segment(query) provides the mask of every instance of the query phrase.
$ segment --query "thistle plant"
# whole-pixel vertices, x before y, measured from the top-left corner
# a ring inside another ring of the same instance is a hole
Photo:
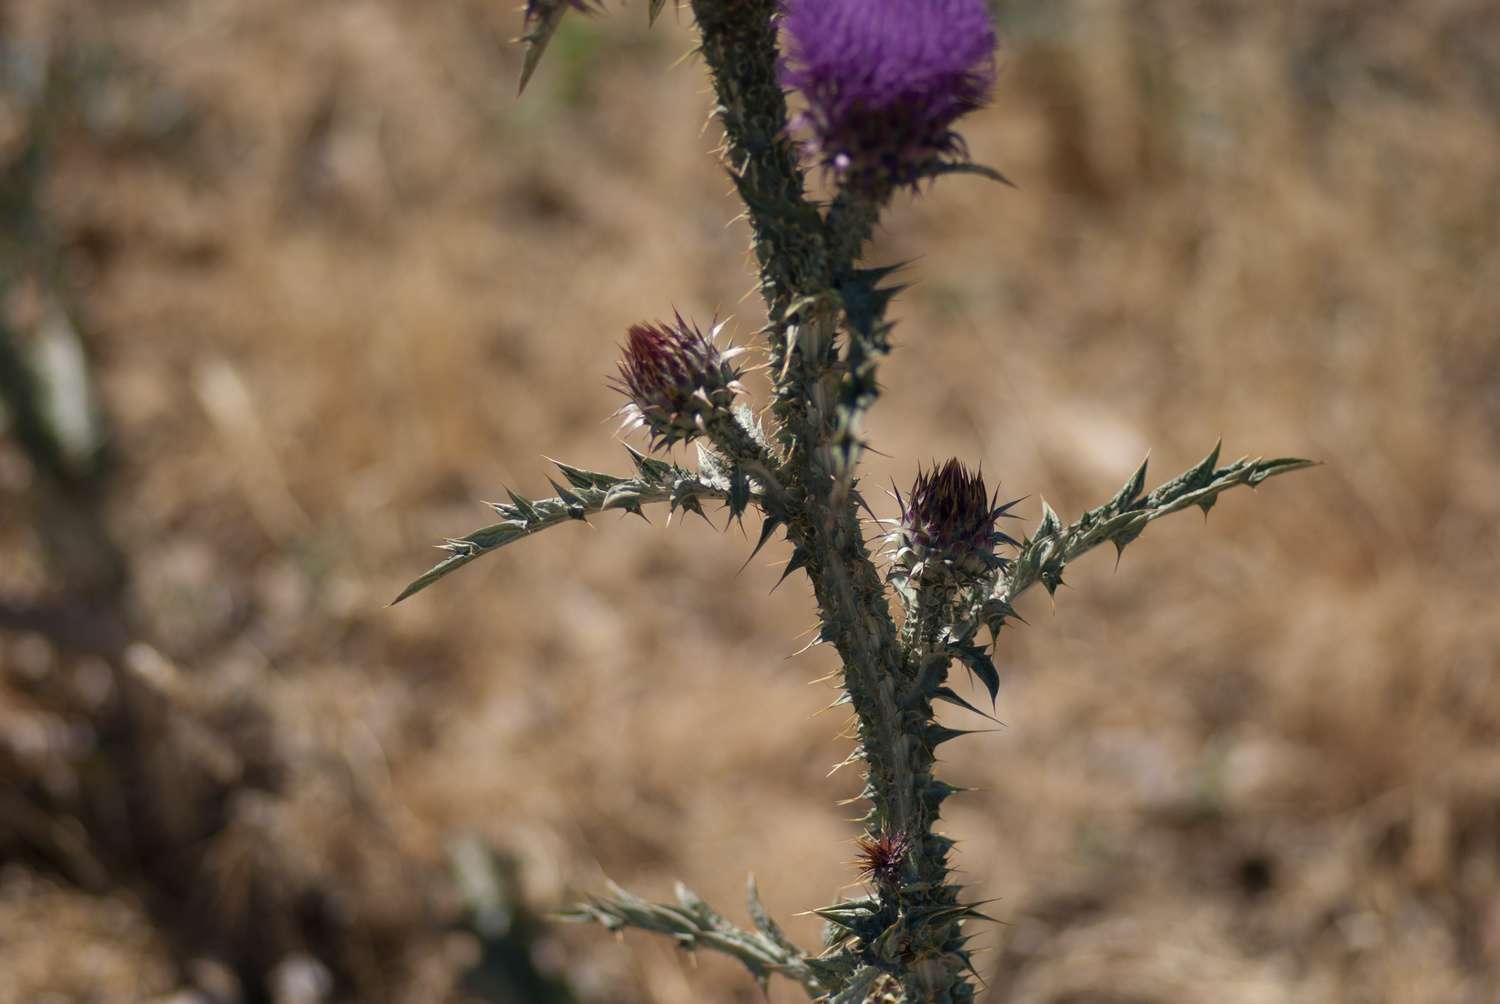
[[[878,398],[877,370],[890,348],[894,267],[864,263],[864,249],[881,214],[899,194],[958,171],[1005,179],[971,162],[955,125],[984,103],[994,79],[995,32],[982,0],[690,0],[724,135],[720,156],[746,208],[768,321],[755,338],[772,382],[769,403],[757,411],[744,397],[737,351],[683,317],[628,326],[617,378],[625,426],[645,429],[650,453],[627,447],[633,471],[614,475],[561,464],[551,497],[494,503],[499,521],[444,544],[448,555],[399,595],[398,602],[481,556],[552,526],[616,509],[636,513],[664,504],[670,512],[722,505],[733,519],[760,515],[756,552],[780,535],[791,547],[786,573],[808,578],[819,610],[816,643],[832,644],[840,659],[841,698],[857,716],[857,743],[847,762],[863,765],[865,814],[857,841],[864,894],[813,911],[826,921],[824,944],[811,951],[790,943],[749,888],[750,930],[737,927],[681,886],[675,903],[652,903],[612,886],[570,914],[615,930],[633,926],[737,957],[762,984],[776,973],[800,983],[811,998],[831,1004],[968,1001],[975,997],[971,923],[985,919],[951,874],[954,839],[939,828],[942,804],[958,790],[933,774],[938,747],[967,733],[939,724],[934,709],[941,701],[984,715],[949,684],[958,667],[980,681],[994,705],[1000,680],[993,653],[1021,595],[1036,584],[1055,592],[1069,563],[1106,541],[1122,551],[1156,519],[1192,506],[1207,511],[1224,491],[1308,465],[1302,459],[1242,459],[1221,465],[1217,445],[1199,464],[1147,492],[1145,463],[1112,498],[1067,524],[1044,502],[1032,533],[1007,534],[1015,502],[1002,503],[977,469],[956,458],[918,470],[910,489],[892,491],[895,513],[879,523],[886,550],[872,555],[866,541],[872,507],[859,476],[865,414]],[[580,0],[528,0],[523,87],[559,22]],[[823,172],[832,194],[825,202],[808,195],[807,172]],[[664,451],[692,442],[691,463]],[[787,91],[799,93],[805,111],[789,113]]]

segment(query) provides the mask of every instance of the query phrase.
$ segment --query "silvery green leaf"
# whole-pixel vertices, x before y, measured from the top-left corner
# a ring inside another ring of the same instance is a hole
[[[1042,513],[1037,529],[1032,538],[1035,542],[1055,536],[1061,528],[1061,519],[1043,497],[1040,501]]]
[[[729,484],[729,475],[724,459],[704,443],[699,442],[695,444],[698,460],[698,472],[701,479],[710,483],[724,485]]]
[[[608,896],[592,898],[561,915],[564,920],[599,923],[611,931],[631,927],[669,936],[687,949],[708,948],[738,959],[763,987],[771,974],[781,974],[802,984],[810,996],[825,991],[803,953],[779,934],[762,909],[758,927],[763,919],[765,927],[754,932],[745,931],[730,923],[687,887],[677,883],[675,904],[653,903],[628,892],[611,882]]]
[[[529,524],[535,521],[539,518],[537,511],[528,499],[514,491],[507,489],[513,505],[524,521]]]
[[[474,560],[512,542],[570,520],[583,520],[589,515],[615,508],[638,512],[643,504],[671,502],[674,507],[698,508],[698,498],[725,499],[726,491],[699,481],[691,475],[665,464],[662,470],[649,466],[660,462],[651,461],[640,466],[652,474],[652,478],[628,479],[605,475],[590,479],[591,487],[572,490],[553,483],[557,496],[545,499],[528,499],[516,492],[511,492],[512,505],[497,504],[493,505],[507,519],[444,543],[448,556],[412,582],[391,602],[398,603]]]
[[[1134,487],[1135,477],[1108,503],[1090,511],[1065,529],[1049,506],[1043,503],[1043,519],[1035,534],[1023,544],[1017,556],[999,578],[991,595],[979,608],[992,628],[1012,614],[1008,609],[1021,594],[1039,582],[1051,591],[1061,584],[1064,566],[1108,540],[1120,548],[1136,538],[1149,523],[1193,505],[1205,509],[1222,493],[1240,485],[1256,486],[1269,478],[1316,464],[1300,458],[1240,459],[1220,469],[1213,466],[1220,452],[1217,445],[1205,460],[1157,488],[1123,512],[1115,511],[1116,503]]]
[[[628,479],[608,474],[581,469],[551,458],[545,458],[560,470],[574,488],[586,490],[593,488],[607,489]]]
[[[1149,456],[1138,468],[1127,483],[1120,490],[1112,501],[1110,506],[1117,512],[1130,508],[1143,491],[1149,462]]]
[[[828,1004],[863,1004],[881,974],[880,970],[872,966],[862,966],[849,978],[849,982],[835,995],[829,998]]]
[[[652,458],[638,450],[626,444],[625,448],[642,479],[655,483],[662,482],[671,478],[675,469],[672,464]]]
[[[790,954],[799,956],[804,954],[796,945],[786,938],[782,931],[766,910],[761,900],[757,884],[752,873],[747,879],[747,903],[748,911],[757,930],[768,939]]]

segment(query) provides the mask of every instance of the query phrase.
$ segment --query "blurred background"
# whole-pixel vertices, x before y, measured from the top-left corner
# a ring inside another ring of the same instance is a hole
[[[761,321],[735,202],[714,156],[707,84],[683,13],[648,28],[642,2],[567,20],[523,99],[516,101],[518,13],[499,0],[6,0],[0,9],[0,551],[0,1002],[754,1002],[760,991],[733,963],[547,918],[609,878],[658,899],[680,878],[739,922],[747,871],[796,941],[816,945],[819,922],[800,913],[854,891],[853,772],[824,776],[849,750],[824,651],[793,658],[814,610],[800,578],[778,589],[774,547],[740,570],[751,541],[704,524],[605,519],[524,542],[392,610],[384,604],[437,555],[428,545],[489,521],[480,499],[547,492],[543,454],[601,470],[626,470],[606,385],[625,326],[678,309],[749,340]],[[959,177],[894,205],[869,259],[914,261],[872,434],[868,484],[909,483],[917,462],[957,455],[982,465],[1033,521],[1042,495],[1068,519],[1111,496],[1150,449],[1153,485],[1199,460],[1222,435],[1226,454],[1307,455],[1327,464],[1158,524],[1123,557],[1091,555],[1056,596],[1027,595],[1024,626],[1000,639],[1002,729],[947,747],[946,779],[979,789],[948,804],[964,876],[1000,923],[978,934],[989,1001],[1046,1004],[1493,1001],[1500,967],[1500,8],[1486,0],[1409,4],[1363,0],[1004,0],[1002,74],[994,103],[965,126],[974,159],[1003,169],[1019,191]]]

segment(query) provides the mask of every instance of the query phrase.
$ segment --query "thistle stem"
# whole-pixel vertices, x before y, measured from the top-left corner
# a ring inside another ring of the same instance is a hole
[[[786,105],[776,74],[775,0],[692,0],[704,56],[712,76],[725,133],[726,158],[748,208],[760,270],[760,286],[772,316],[771,361],[777,380],[775,409],[781,442],[791,447],[781,470],[789,503],[784,513],[789,538],[804,557],[826,632],[842,659],[845,686],[859,721],[859,739],[867,767],[870,830],[904,834],[910,842],[910,883],[881,891],[871,921],[893,936],[860,938],[857,961],[897,976],[912,1000],[963,1000],[973,996],[959,967],[952,962],[958,918],[950,915],[958,893],[947,881],[947,840],[930,833],[942,799],[951,790],[932,780],[933,752],[927,739],[933,716],[930,701],[920,694],[915,707],[903,707],[897,695],[909,692],[917,671],[904,653],[882,580],[866,548],[854,502],[810,445],[825,441],[827,416],[818,411],[817,386],[830,359],[837,313],[816,308],[797,318],[792,304],[830,302],[837,277],[848,275],[878,216],[878,204],[841,198],[825,222],[805,197],[795,152],[786,138]],[[790,362],[786,330],[794,319],[818,326],[797,342],[818,349]],[[721,449],[742,446],[714,436]]]

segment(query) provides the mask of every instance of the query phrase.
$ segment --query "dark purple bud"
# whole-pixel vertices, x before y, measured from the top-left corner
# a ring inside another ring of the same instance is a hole
[[[860,867],[861,878],[874,881],[877,885],[890,886],[898,884],[901,877],[901,871],[910,850],[910,842],[904,834],[888,834],[877,837],[866,835],[858,839],[859,855],[857,862]]]
[[[612,384],[630,400],[620,411],[626,430],[644,426],[649,431],[653,448],[688,441],[700,435],[710,414],[729,410],[737,393],[743,389],[738,380],[741,373],[731,362],[745,350],[738,348],[720,349],[713,341],[721,326],[717,326],[706,336],[678,313],[673,324],[637,324],[629,328],[618,375]]]
[[[874,193],[915,181],[943,160],[964,157],[964,146],[952,127],[957,118],[983,105],[994,81],[996,37],[984,0],[784,0],[784,17],[788,55],[781,69],[781,83],[802,93],[809,107],[797,125],[809,130],[815,156],[847,185]]]
[[[997,529],[997,522],[1015,502],[997,507],[996,497],[988,494],[981,472],[971,471],[955,458],[943,464],[919,473],[906,499],[896,495],[902,510],[898,526],[890,538],[895,565],[913,577],[940,568],[967,577],[978,577],[1005,564],[995,553],[1000,544],[1016,544],[1014,540]]]

